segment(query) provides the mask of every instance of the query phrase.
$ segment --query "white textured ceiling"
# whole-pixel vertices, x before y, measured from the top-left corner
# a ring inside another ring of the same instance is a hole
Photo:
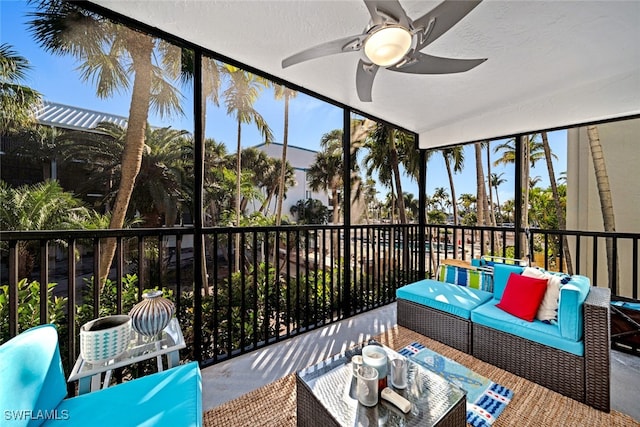
[[[280,61],[287,56],[320,43],[362,32],[370,17],[362,0],[161,0],[93,0],[98,4],[268,73],[362,111],[418,133],[423,148],[468,142],[636,114],[640,114],[640,1],[503,1],[485,0],[447,33],[422,51],[429,54],[457,58],[489,58],[486,62],[466,73],[447,75],[416,75],[380,70],[374,80],[371,103],[360,102],[356,94],[355,75],[360,53],[347,53],[316,59],[282,70]],[[407,14],[415,20],[440,2],[399,0]]]

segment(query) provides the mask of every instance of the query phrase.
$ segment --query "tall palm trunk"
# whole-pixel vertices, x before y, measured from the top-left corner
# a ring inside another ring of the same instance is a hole
[[[502,218],[501,206],[500,203],[499,199],[498,186],[496,185],[494,186],[496,197],[496,203],[498,216],[502,219],[500,220],[504,222],[504,221]],[[496,224],[497,226],[497,221]]]
[[[552,160],[551,152],[549,144],[547,132],[542,132],[541,134],[546,163],[553,195],[556,214],[558,221],[558,228],[561,230],[566,230],[566,225],[565,214],[560,203],[560,198],[558,191]],[[567,235],[562,236],[563,242],[563,253],[565,262],[566,262],[568,274],[573,275],[573,270],[571,256],[569,249]]]
[[[278,190],[276,217],[276,226],[281,225],[282,212],[282,208],[284,196],[284,192],[286,172],[287,158],[288,137],[289,115],[289,96],[285,92],[284,99],[284,118],[283,141],[280,176],[280,180]]]
[[[487,152],[486,150],[487,158],[487,180],[489,193],[488,204],[489,213],[491,222],[490,222],[492,226],[496,226],[495,206],[493,202],[493,190],[491,184],[491,168],[490,149],[490,145],[487,141]]]
[[[334,225],[338,223],[339,219],[339,207],[338,190],[338,186],[334,181],[331,184],[332,208],[333,208],[332,217],[332,222]],[[332,228],[332,242],[334,254],[339,254],[340,252],[338,235],[338,231]],[[345,242],[349,241],[346,235],[345,237]]]
[[[390,156],[390,162],[392,166],[393,170],[394,178],[396,189],[397,197],[397,201],[399,220],[401,224],[406,224],[407,220],[403,194],[401,181],[400,176],[398,154],[397,149],[394,138],[392,134],[394,132],[389,132]]]
[[[406,209],[405,207],[399,168],[399,162],[397,148],[395,143],[394,132],[390,130],[389,134],[390,154],[390,161],[393,168],[394,179],[397,190],[397,202],[399,217],[400,224],[407,224]],[[409,265],[410,253],[410,249],[408,243],[408,236],[407,229],[403,227],[402,232],[402,265],[405,266]]]
[[[598,190],[603,219],[604,232],[615,232],[615,219],[612,196],[605,161],[597,127],[588,125],[587,130]],[[613,238],[606,238],[606,248],[609,276],[609,287],[615,290],[614,273],[616,278],[618,277],[618,260],[614,258]]]
[[[453,222],[454,226],[458,226],[458,209],[456,197],[455,187],[453,179],[453,175],[449,159],[445,156],[445,163],[451,191],[451,196],[453,212]],[[453,242],[453,254],[454,258],[457,258],[457,231],[454,227]]]
[[[280,176],[278,187],[277,203],[276,212],[275,225],[280,227],[282,216],[282,208],[283,204],[285,183],[287,159],[288,136],[289,116],[289,96],[287,91],[285,89],[284,96],[284,118],[283,141]],[[274,239],[274,264],[276,267],[276,277],[279,277],[280,270],[279,257],[279,249],[277,246],[278,239]]]
[[[486,225],[486,219],[485,215],[484,202],[486,199],[486,195],[484,183],[484,176],[482,160],[482,150],[481,143],[479,142],[474,144],[476,169],[476,198],[477,224],[481,226]]]
[[[152,69],[151,57],[153,48],[153,41],[151,37],[137,32],[131,32],[127,45],[132,56],[134,76],[131,102],[122,161],[120,184],[113,208],[109,229],[119,229],[123,227],[129,203],[142,162],[145,140],[145,134],[151,97]],[[103,250],[100,256],[100,281],[103,287],[108,276],[116,249],[116,238],[110,238],[105,241]],[[138,254],[141,260],[143,254]]]

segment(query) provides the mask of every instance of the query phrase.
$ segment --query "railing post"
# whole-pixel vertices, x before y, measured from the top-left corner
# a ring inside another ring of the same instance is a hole
[[[515,173],[514,216],[514,258],[521,258],[521,242],[522,220],[522,205],[523,201],[522,192],[522,169],[523,165],[522,152],[523,134],[518,134],[515,139]],[[528,225],[524,225],[528,228]]]
[[[194,208],[194,237],[193,241],[194,249],[194,311],[193,332],[194,358],[202,363],[202,288],[207,277],[205,277],[203,265],[206,261],[204,257],[203,208],[204,155],[204,131],[205,121],[203,103],[207,102],[202,97],[203,84],[202,61],[202,52],[197,48],[194,53],[194,86],[193,90],[194,94],[194,196],[193,204]],[[208,289],[208,285],[203,288]]]
[[[18,251],[18,240],[11,240],[9,243],[9,333],[10,337],[16,336],[18,333],[18,284],[19,280],[18,269],[19,262]]]
[[[49,268],[48,251],[48,239],[41,239],[40,242],[40,324],[44,324],[48,323],[48,272]]]
[[[341,304],[344,317],[348,317],[352,314],[350,289],[351,283],[351,220],[350,216],[351,212],[350,208],[351,198],[351,115],[351,110],[345,107],[343,110],[343,201],[343,209],[344,259],[343,266],[344,270],[342,300]]]
[[[68,242],[67,254],[68,276],[67,301],[68,353],[68,359],[71,364],[76,358],[76,354],[75,350],[76,346],[76,320],[75,316],[76,306],[76,267],[75,252],[76,242],[74,238],[70,238]]]
[[[94,318],[100,318],[100,296],[101,286],[99,274],[94,273],[100,271],[100,239],[95,238],[93,246],[94,253],[93,262],[94,266],[93,285],[93,294],[94,314]]]

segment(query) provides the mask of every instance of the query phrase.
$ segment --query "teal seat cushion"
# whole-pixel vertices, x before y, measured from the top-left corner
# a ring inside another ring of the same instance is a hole
[[[481,290],[451,284],[429,279],[425,279],[402,287],[396,290],[396,297],[410,301],[449,313],[466,319],[470,318],[472,310],[492,298],[492,294]]]
[[[558,307],[558,325],[562,337],[575,341],[582,341],[583,331],[583,304],[590,290],[590,278],[579,275],[573,275],[567,284],[561,285]]]
[[[201,376],[197,362],[192,362],[178,367],[133,380],[105,389],[85,394],[63,401],[57,408],[58,414],[69,414],[66,418],[61,416],[56,420],[47,421],[44,425],[61,427],[80,426],[104,427],[111,426],[178,426],[185,427],[202,425]]]
[[[582,341],[577,342],[563,337],[560,333],[558,326],[542,322],[536,319],[532,322],[526,321],[507,313],[496,306],[499,302],[496,298],[474,309],[471,314],[471,321],[478,324],[527,339],[535,342],[580,356],[584,356],[584,345]]]
[[[517,274],[521,274],[525,268],[519,266],[507,264],[495,263],[493,267],[493,297],[499,300],[501,299],[508,280],[509,276],[512,272]]]
[[[0,409],[2,409],[1,419],[5,420],[10,417],[9,425],[13,427],[24,426],[34,427],[42,424],[44,417],[37,416],[45,411],[50,412],[56,408],[66,395],[66,383],[59,352],[57,331],[53,325],[42,325],[25,331],[0,346]],[[25,411],[32,411],[30,415]]]

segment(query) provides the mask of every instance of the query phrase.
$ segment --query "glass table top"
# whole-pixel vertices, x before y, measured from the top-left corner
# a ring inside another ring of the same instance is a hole
[[[315,398],[329,411],[339,424],[347,426],[362,425],[407,426],[431,426],[436,424],[465,397],[465,391],[418,364],[408,359],[408,387],[402,390],[395,389],[388,380],[389,387],[411,402],[411,410],[406,414],[381,398],[376,406],[369,408],[359,404],[356,395],[356,380],[352,373],[351,357],[356,354],[361,354],[361,347],[350,350],[297,372],[298,377],[312,392]],[[394,351],[383,346],[390,358],[403,357]]]

